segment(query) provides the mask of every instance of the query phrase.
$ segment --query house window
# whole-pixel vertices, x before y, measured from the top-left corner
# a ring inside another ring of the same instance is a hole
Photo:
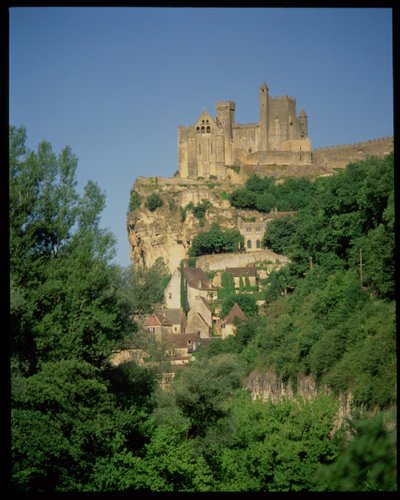
[[[260,248],[261,247],[260,240],[257,240],[256,243],[256,248]]]
[[[247,233],[251,233],[251,227],[247,227]]]
[[[251,240],[248,240],[247,243],[247,248],[250,249],[251,249],[252,245]]]
[[[255,230],[257,234],[260,232],[260,228],[258,227],[257,226]]]

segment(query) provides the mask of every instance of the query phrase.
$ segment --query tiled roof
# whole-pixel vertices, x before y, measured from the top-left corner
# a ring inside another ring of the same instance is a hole
[[[144,323],[144,326],[147,327],[160,326],[161,324],[160,320],[159,319],[156,314],[153,314],[147,318],[146,319]]]
[[[162,325],[166,326],[179,325],[183,319],[183,311],[180,309],[160,309],[155,311],[155,314],[159,320]]]
[[[207,276],[201,268],[196,268],[188,267],[184,269],[184,276],[188,283],[192,288],[213,289],[210,281]]]
[[[246,317],[245,315],[237,303],[235,303],[228,314],[224,320],[225,325],[226,324],[232,324],[234,320],[235,319],[237,318],[245,321]]]
[[[199,333],[190,333],[188,334],[184,333],[178,334],[164,334],[162,338],[172,347],[177,348],[184,348],[193,345],[193,342],[200,343],[201,341]]]
[[[238,267],[226,268],[225,272],[233,274],[234,277],[243,277],[247,276],[252,277],[256,277],[257,275],[257,271],[255,267],[249,266],[247,267]]]

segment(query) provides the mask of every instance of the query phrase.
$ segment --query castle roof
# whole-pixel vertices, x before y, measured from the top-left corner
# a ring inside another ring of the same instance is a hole
[[[301,108],[300,113],[299,111],[299,116],[302,116],[307,117],[307,115],[304,109],[305,108]]]
[[[260,90],[263,89],[267,90],[268,92],[269,90],[269,89],[264,80],[261,85]]]
[[[245,314],[243,312],[237,303],[235,303],[228,314],[224,320],[225,325],[226,324],[231,324],[233,323],[235,319],[245,320],[246,318]]]

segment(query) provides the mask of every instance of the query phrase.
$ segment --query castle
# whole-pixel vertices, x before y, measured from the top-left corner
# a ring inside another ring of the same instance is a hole
[[[307,165],[312,164],[311,143],[308,137],[308,118],[303,108],[296,116],[296,99],[288,96],[278,97],[271,97],[267,86],[264,81],[259,90],[259,97],[260,115],[259,122],[254,124],[235,124],[235,101],[218,102],[216,106],[217,115],[213,118],[205,109],[193,126],[178,126],[178,177],[183,178],[195,178],[199,177],[208,178],[212,176],[223,178],[227,176],[227,167],[231,166],[254,165]]]

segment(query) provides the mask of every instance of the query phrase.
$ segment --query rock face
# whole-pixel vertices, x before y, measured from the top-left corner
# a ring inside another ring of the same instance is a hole
[[[172,272],[179,266],[182,259],[186,257],[193,238],[202,230],[208,230],[213,222],[217,222],[223,229],[236,228],[238,219],[242,211],[234,209],[224,197],[225,190],[231,191],[235,188],[222,182],[210,182],[171,178],[140,178],[136,180],[133,188],[140,196],[142,205],[129,213],[127,221],[128,237],[130,244],[130,257],[133,265],[152,266],[158,258],[162,258]],[[190,208],[184,208],[191,203],[195,206],[199,204],[206,199],[210,204],[206,212],[203,225]],[[146,200],[152,194],[157,194],[164,204],[152,212],[145,206]]]

